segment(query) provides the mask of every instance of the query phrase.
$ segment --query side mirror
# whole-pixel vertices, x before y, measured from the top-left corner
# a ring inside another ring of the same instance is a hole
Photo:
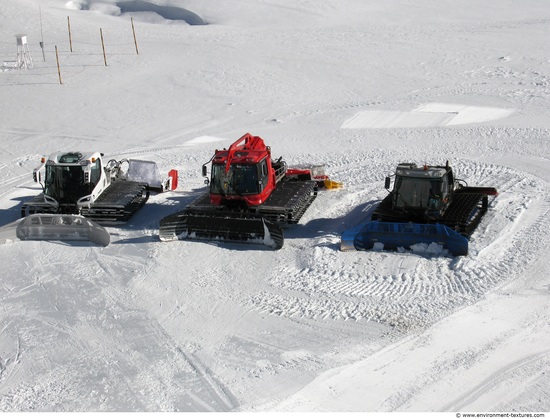
[[[391,184],[391,179],[390,177],[386,177],[385,180],[385,189],[388,189],[389,191]]]
[[[202,168],[202,176],[205,177],[207,176],[207,169],[206,165],[203,165]]]

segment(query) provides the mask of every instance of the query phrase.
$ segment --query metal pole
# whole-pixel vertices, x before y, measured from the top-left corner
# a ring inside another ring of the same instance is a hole
[[[70,52],[73,52],[72,43],[71,27],[70,24],[70,18],[69,16],[67,17],[68,23],[68,28],[69,38],[70,48]]]
[[[46,61],[45,59],[44,44],[42,40],[39,44],[42,50],[43,59],[44,63]]]
[[[61,77],[60,68],[59,58],[57,45],[56,44],[55,49],[56,57],[58,73],[59,81],[60,84],[63,84],[62,81]]]
[[[135,30],[133,17],[131,17],[131,22],[133,34],[134,42],[137,55],[139,55],[138,45],[137,42]]]
[[[39,5],[40,24],[41,38],[40,46],[42,50],[43,60],[45,63],[46,59],[45,61],[44,43],[43,30],[42,19],[41,6]]]
[[[104,65],[107,66],[106,54],[105,50],[104,41],[102,30],[100,27],[100,33],[102,46],[104,59]]]

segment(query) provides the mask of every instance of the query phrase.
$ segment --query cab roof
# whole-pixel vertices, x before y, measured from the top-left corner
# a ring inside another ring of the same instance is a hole
[[[258,151],[260,150],[241,150],[233,152],[230,158],[231,161],[230,164],[255,164],[265,158],[268,154],[266,150]],[[222,151],[218,151],[216,155],[213,160],[213,164],[226,164],[228,160],[229,150],[223,150]]]
[[[74,165],[80,165],[85,164],[93,159],[97,159],[101,157],[101,153],[97,152],[73,152],[62,151],[51,154],[48,158],[48,164]]]
[[[214,158],[213,159],[213,164],[226,164],[228,170],[230,164],[256,164],[266,157],[270,155],[270,148],[266,146],[262,138],[258,136],[253,136],[247,133],[236,141],[226,150],[217,150]]]
[[[435,179],[443,178],[450,169],[450,167],[442,166],[432,166],[424,165],[420,167],[413,163],[402,163],[397,166],[396,173],[397,176],[408,177],[422,178]]]

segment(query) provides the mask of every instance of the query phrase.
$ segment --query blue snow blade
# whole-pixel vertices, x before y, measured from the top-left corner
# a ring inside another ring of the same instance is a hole
[[[341,236],[341,250],[367,250],[371,249],[376,245],[382,247],[387,250],[396,250],[401,247],[408,248],[412,245],[420,243],[430,244],[435,243],[439,244],[456,256],[468,254],[468,239],[445,225],[439,224],[399,223],[392,222],[368,221],[348,230],[344,231]]]

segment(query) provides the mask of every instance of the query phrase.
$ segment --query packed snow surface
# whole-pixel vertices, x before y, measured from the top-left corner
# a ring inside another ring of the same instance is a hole
[[[107,248],[86,242],[4,240],[0,247],[0,411],[550,411],[550,269],[548,264],[550,191],[550,51],[548,40],[550,9],[546,0],[447,1],[301,0],[168,0],[158,1],[70,0],[3,0],[0,16],[0,128],[0,227],[18,221],[21,205],[41,191],[31,176],[41,157],[56,151],[101,151],[107,158],[155,160],[162,174],[178,169],[180,186],[174,191],[152,195],[147,203],[126,225],[106,227],[112,238]],[[321,192],[298,224],[285,231],[285,246],[277,252],[258,244],[158,240],[159,219],[178,211],[206,190],[200,168],[217,150],[228,146],[246,132],[259,136],[290,165],[325,164],[327,174],[345,187]],[[454,258],[438,246],[417,246],[411,251],[340,252],[340,234],[364,221],[385,195],[384,180],[400,162],[440,165],[447,161],[468,185],[497,187],[499,194],[470,240],[468,256]],[[17,34],[26,34],[32,69],[14,70]]]

